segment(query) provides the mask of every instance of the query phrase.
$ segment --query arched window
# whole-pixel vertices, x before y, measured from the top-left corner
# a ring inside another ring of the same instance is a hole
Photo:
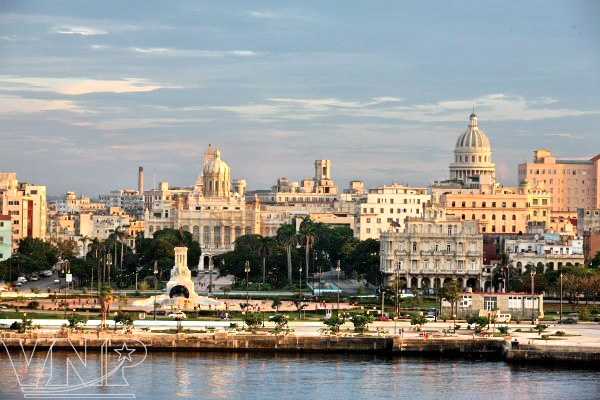
[[[472,162],[475,162],[475,156],[472,156]]]
[[[482,214],[482,219],[486,219],[486,215],[484,214]]]
[[[211,239],[210,227],[208,226],[204,226],[203,229],[203,244],[206,246],[210,246],[210,237]]]
[[[516,219],[516,215],[512,215],[512,220],[515,221]]]
[[[214,234],[214,238],[213,236],[214,244],[215,248],[219,248],[221,244],[221,228],[220,226],[216,226],[213,228]]]
[[[492,216],[492,220],[496,220],[496,216],[494,213]]]
[[[480,155],[478,158],[479,163],[480,162],[482,162],[482,158]]]
[[[476,219],[475,214],[472,214],[472,220],[475,220]]]
[[[412,251],[415,252],[417,251],[417,242],[413,242],[412,245]]]
[[[193,233],[192,231],[193,237],[193,238],[195,241],[199,241],[200,239],[200,229],[197,225],[193,227]]]
[[[506,220],[506,215],[503,214],[502,216],[502,220]]]
[[[465,214],[462,214],[461,219],[464,220],[465,220]]]

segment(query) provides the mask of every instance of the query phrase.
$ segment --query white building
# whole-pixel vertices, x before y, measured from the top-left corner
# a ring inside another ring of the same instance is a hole
[[[416,188],[394,184],[387,186],[381,186],[375,189],[370,189],[366,195],[362,195],[353,199],[355,202],[354,209],[354,236],[361,240],[365,240],[369,238],[376,239],[393,224],[400,229],[404,228],[405,219],[408,217],[421,217],[423,205],[429,202],[431,198],[427,193],[427,188]]]
[[[389,284],[395,276],[405,281],[406,287],[411,289],[418,288],[428,289],[441,287],[450,280],[458,280],[460,287],[491,290],[491,283],[483,265],[483,244],[482,235],[478,233],[477,221],[464,221],[453,215],[446,214],[445,209],[438,205],[429,205],[424,208],[424,215],[418,218],[407,216],[404,228],[390,228],[381,233],[380,269],[384,276],[384,281]]]
[[[509,258],[509,262],[521,272],[525,271],[526,265],[543,266],[555,270],[568,264],[575,265],[584,265],[583,243],[583,239],[572,239],[564,241],[557,235],[537,235],[527,238],[509,239],[505,240],[504,249]]]

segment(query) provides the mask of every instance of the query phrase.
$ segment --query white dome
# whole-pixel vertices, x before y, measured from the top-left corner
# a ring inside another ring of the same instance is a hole
[[[224,161],[220,159],[220,151],[216,149],[214,159],[208,162],[205,166],[203,172],[204,175],[213,175],[228,174],[230,169]]]
[[[490,144],[489,140],[484,132],[477,127],[477,117],[475,114],[471,114],[469,127],[465,132],[458,137],[455,150],[462,152],[477,152],[482,150],[489,151],[490,149]]]

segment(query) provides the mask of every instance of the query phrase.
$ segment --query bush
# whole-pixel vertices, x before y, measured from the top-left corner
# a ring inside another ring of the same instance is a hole
[[[521,328],[517,328],[516,330],[515,328],[515,332],[521,332]]]
[[[262,324],[262,320],[260,317],[253,315],[249,315],[244,320],[250,331],[254,331]]]
[[[79,314],[71,313],[67,318],[68,323],[70,328],[76,328],[79,324],[83,324],[87,323],[88,319],[88,316]]]
[[[556,331],[555,336],[564,336],[567,334],[563,331]]]
[[[31,309],[38,309],[40,304],[38,301],[32,301],[28,303],[26,308]]]
[[[508,326],[500,326],[499,328],[498,326],[498,330],[501,334],[505,335],[508,334],[509,329]]]
[[[288,316],[283,314],[276,314],[269,319],[274,322],[276,325],[276,331],[280,331],[286,329],[288,324]]]
[[[412,313],[411,316],[411,325],[414,325],[419,326],[424,325],[427,321],[424,315],[423,315],[419,313]]]
[[[332,317],[324,319],[323,322],[326,326],[328,326],[331,332],[335,333],[339,332],[340,328],[340,326],[344,324],[345,323],[345,319],[338,316],[332,316]]]
[[[578,311],[579,320],[585,321],[589,319],[590,317],[590,312],[588,308],[587,307],[582,309]]]
[[[354,314],[351,319],[352,322],[354,326],[354,331],[358,333],[362,333],[368,330],[368,324],[372,323],[374,319],[373,315],[363,313],[361,314]]]

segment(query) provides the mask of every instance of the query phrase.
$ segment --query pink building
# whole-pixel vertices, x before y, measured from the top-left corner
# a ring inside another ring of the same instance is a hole
[[[535,150],[533,163],[519,164],[518,169],[519,181],[526,180],[533,185],[540,184],[551,193],[552,211],[575,211],[579,208],[600,208],[600,202],[600,154],[588,160],[569,160],[557,159],[551,155],[550,150]]]

